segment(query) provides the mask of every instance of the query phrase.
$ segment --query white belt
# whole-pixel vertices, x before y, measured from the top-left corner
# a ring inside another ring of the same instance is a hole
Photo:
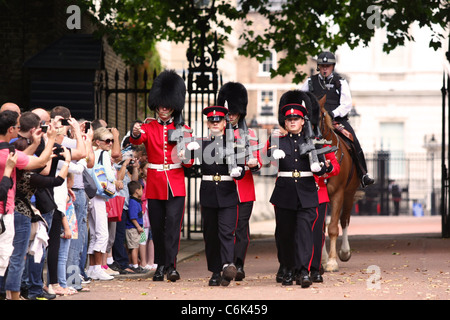
[[[154,164],[150,163],[149,166],[150,169],[155,169],[161,171],[169,170],[173,169],[182,168],[181,163],[169,164]]]
[[[313,173],[309,171],[282,171],[278,172],[278,177],[286,177],[297,178],[308,177],[312,177],[313,175]]]
[[[233,181],[233,179],[231,176],[227,175],[203,175],[202,178],[203,181],[217,181],[215,182],[222,181]]]

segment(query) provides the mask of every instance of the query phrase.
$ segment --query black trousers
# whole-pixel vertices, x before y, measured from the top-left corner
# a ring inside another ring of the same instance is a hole
[[[278,252],[278,259],[280,264],[290,269],[306,270],[309,271],[312,257],[313,247],[313,226],[318,217],[317,208],[300,208],[296,210],[292,210],[275,207],[276,225],[275,235]]]
[[[238,205],[224,208],[214,208],[202,206],[201,211],[203,222],[203,233],[205,244],[205,251],[207,262],[207,266],[208,270],[215,273],[221,272],[224,264],[234,263],[234,250],[235,232],[238,214]]]
[[[320,203],[318,207],[318,217],[313,227],[313,239],[314,243],[313,250],[313,255],[310,269],[313,271],[319,271],[321,263],[322,255],[322,251],[323,245],[325,241],[325,220],[327,211],[328,203]]]
[[[239,203],[238,208],[238,218],[237,227],[235,232],[236,240],[235,238],[234,256],[234,260],[235,264],[243,266],[244,264],[247,251],[250,240],[250,233],[249,222],[251,215],[254,202],[252,201],[247,202]]]
[[[166,268],[172,266],[176,268],[176,260],[179,249],[181,227],[184,213],[185,197],[174,197],[170,191],[169,200],[161,200],[149,199],[148,202],[149,217],[154,245],[154,262],[159,266],[164,265]]]

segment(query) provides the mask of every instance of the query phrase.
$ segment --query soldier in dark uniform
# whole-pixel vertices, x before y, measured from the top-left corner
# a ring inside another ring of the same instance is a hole
[[[240,82],[228,82],[222,86],[218,93],[217,104],[221,106],[228,105],[229,114],[229,119],[233,128],[238,145],[240,145],[240,155],[237,161],[245,165],[245,173],[244,178],[236,181],[237,189],[239,200],[238,211],[239,209],[238,221],[235,234],[235,255],[234,260],[237,270],[236,281],[242,281],[245,277],[244,264],[248,246],[250,241],[250,232],[249,223],[252,212],[254,202],[256,198],[253,173],[260,169],[262,164],[259,150],[251,150],[251,148],[256,146],[258,142],[255,132],[251,129],[247,127],[245,118],[247,111],[248,96],[246,88]]]
[[[304,100],[301,92],[297,92],[298,101],[285,103],[284,94],[280,100],[279,114],[280,124],[288,133],[277,138],[270,137],[266,148],[267,154],[270,158],[278,161],[278,175],[270,202],[275,206],[276,224],[276,229],[275,233],[280,265],[280,269],[284,269],[282,273],[282,285],[292,285],[295,276],[296,283],[305,288],[310,286],[312,282],[309,276],[309,271],[313,247],[313,225],[317,219],[318,195],[314,175],[320,176],[327,172],[327,166],[322,166],[319,172],[311,172],[310,163],[307,156],[300,154],[300,145],[306,142],[303,126],[305,122],[304,117],[307,113],[307,107],[305,101],[310,101],[304,93]],[[325,162],[323,155],[319,155],[319,161]]]
[[[363,151],[353,129],[348,121],[348,114],[352,107],[352,100],[348,82],[334,71],[336,60],[335,56],[330,52],[323,52],[318,56],[317,63],[317,70],[319,73],[308,78],[301,90],[311,92],[319,99],[326,95],[325,109],[333,120],[341,124],[353,137],[353,144],[355,148],[355,157],[357,161],[357,168],[358,174],[361,180],[361,185],[365,187],[374,183],[374,180],[368,175],[366,162]]]
[[[201,147],[196,154],[196,157],[201,158],[202,181],[200,187],[200,200],[203,223],[203,230],[208,270],[212,272],[212,276],[209,282],[209,286],[227,286],[236,275],[236,268],[234,264],[234,234],[237,222],[239,201],[235,180],[242,179],[245,173],[244,165],[234,166],[230,171],[229,160],[225,151],[228,143],[224,131],[227,122],[225,118],[228,112],[227,108],[220,106],[212,106],[204,109],[203,114],[207,116],[207,124],[210,131],[210,136],[199,141]],[[235,147],[232,141],[234,153]]]

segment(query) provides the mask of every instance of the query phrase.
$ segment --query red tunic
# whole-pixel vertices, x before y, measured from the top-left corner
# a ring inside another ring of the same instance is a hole
[[[314,175],[316,182],[317,183],[319,187],[318,194],[319,199],[319,203],[323,203],[328,202],[330,201],[328,195],[326,183],[326,179],[332,176],[338,175],[340,171],[340,165],[336,158],[334,153],[332,152],[330,153],[326,153],[325,156],[326,160],[330,160],[333,167],[333,169],[330,173],[326,173],[323,175],[319,177],[315,175]]]
[[[239,198],[239,202],[243,203],[244,202],[255,201],[256,199],[254,183],[252,171],[246,165],[246,169],[245,174],[243,178],[239,180],[235,180],[237,188]],[[260,155],[260,151],[258,150],[253,151],[253,156],[257,159],[259,164],[258,169],[262,166],[262,161]],[[256,138],[256,134],[253,130],[249,128],[249,136]],[[235,130],[235,138],[240,140],[239,130]],[[250,140],[250,145],[253,146],[258,144],[258,142],[254,140]]]
[[[130,136],[130,143],[137,145],[144,143],[147,152],[148,162],[154,165],[163,165],[180,164],[181,162],[177,155],[177,148],[175,143],[168,143],[168,131],[176,129],[173,123],[165,125],[161,124],[155,120],[141,125],[141,135],[137,140]],[[170,188],[174,196],[186,196],[185,179],[184,171],[182,167],[168,170],[156,169],[152,169],[149,164],[147,171],[146,195],[146,199],[168,200]],[[188,167],[192,166],[193,160],[186,164],[181,165]],[[192,136],[188,133],[185,133],[185,136]],[[185,129],[190,129],[187,125]]]

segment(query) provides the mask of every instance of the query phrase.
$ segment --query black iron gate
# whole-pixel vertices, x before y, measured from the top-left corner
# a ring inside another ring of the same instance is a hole
[[[149,112],[147,106],[147,99],[150,88],[148,84],[149,79],[146,70],[140,76],[136,70],[132,72],[124,70],[122,74],[116,69],[112,80],[107,71],[103,70],[97,74],[95,99],[96,103],[96,117],[105,120],[110,127],[115,127],[124,135],[128,132],[131,123],[136,119],[144,120]],[[215,104],[219,85],[219,79],[217,63],[220,57],[217,45],[217,35],[214,36],[213,42],[210,46],[206,38],[207,20],[200,19],[199,26],[203,30],[196,40],[191,36],[189,47],[186,54],[189,64],[187,80],[183,71],[183,78],[187,83],[188,98],[187,105],[184,110],[184,118],[187,124],[194,130],[194,134],[201,137],[206,133],[202,113],[203,108]],[[198,193],[201,178],[200,166],[197,162],[193,167],[184,170],[187,181],[187,192],[184,223],[182,231],[183,235],[190,239],[192,233],[202,233],[202,224]],[[195,51],[193,47],[193,40],[195,40]],[[153,74],[153,79],[157,76]]]
[[[137,119],[145,120],[149,112],[147,105],[147,99],[150,89],[149,80],[151,80],[146,70],[140,72],[136,69],[130,71],[127,69],[120,71],[116,69],[112,77],[107,70],[102,70],[97,73],[95,87],[95,102],[96,108],[95,112],[96,118],[105,120],[108,124],[108,126],[117,128],[122,135],[125,135],[128,131],[132,122]],[[152,80],[157,76],[155,70]]]
[[[441,159],[441,172],[442,176],[441,197],[441,203],[440,207],[442,218],[442,237],[446,238],[450,238],[450,221],[449,194],[450,190],[449,185],[449,166],[446,162],[446,140],[450,143],[450,126],[448,134],[446,134],[446,127],[450,122],[450,70],[448,70],[443,72],[443,84],[441,89],[442,97],[442,136]],[[448,62],[450,62],[450,41],[449,43],[449,51],[446,53]],[[448,155],[447,157],[450,161],[450,148],[447,148]]]

